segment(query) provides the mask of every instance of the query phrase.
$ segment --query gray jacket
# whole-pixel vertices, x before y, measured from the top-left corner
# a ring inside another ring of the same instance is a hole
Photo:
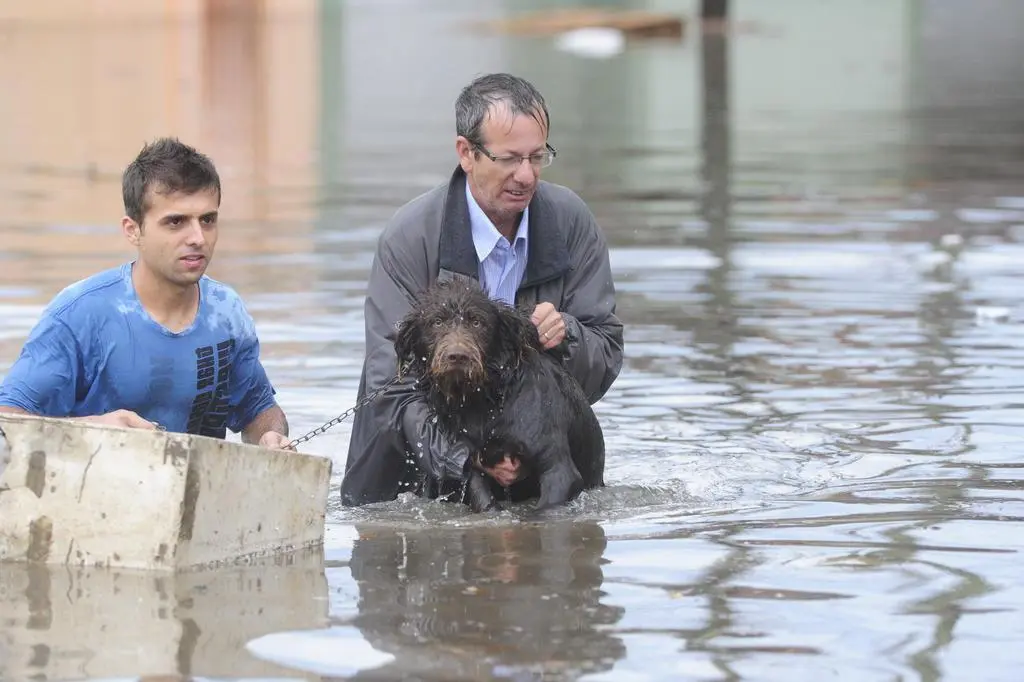
[[[516,305],[531,311],[539,302],[552,302],[562,314],[568,331],[561,345],[549,351],[561,357],[593,404],[603,396],[620,373],[623,354],[623,327],[615,313],[615,294],[606,242],[590,210],[573,191],[541,180],[530,205],[527,267],[516,297]],[[469,278],[478,281],[478,261],[474,247],[465,192],[465,174],[458,166],[449,182],[419,196],[399,209],[380,235],[370,274],[364,310],[366,355],[358,392],[359,401],[397,374],[393,344],[397,324],[415,304],[416,296],[436,279]],[[459,489],[469,452],[466,444],[445,439],[429,417],[425,403],[414,394],[412,379],[406,379],[355,412],[341,495],[343,505],[352,506],[394,499],[405,490],[432,497]]]

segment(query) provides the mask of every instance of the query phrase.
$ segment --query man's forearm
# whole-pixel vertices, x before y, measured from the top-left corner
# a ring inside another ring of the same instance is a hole
[[[570,315],[562,313],[566,320],[567,333],[566,346],[569,371],[577,380],[592,405],[603,397],[617,377],[621,370],[623,358],[622,329],[621,324],[616,323],[590,328]]]
[[[258,444],[265,433],[272,431],[287,436],[288,432],[288,425],[286,417],[283,411],[277,404],[258,414],[242,431],[242,441],[248,444]]]
[[[28,411],[18,407],[6,405],[0,405],[0,413],[3,413],[19,415],[31,415],[32,413]]]

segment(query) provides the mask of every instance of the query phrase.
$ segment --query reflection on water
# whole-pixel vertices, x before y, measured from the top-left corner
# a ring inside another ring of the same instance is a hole
[[[65,680],[118,677],[188,675],[239,677],[294,676],[288,669],[251,657],[244,650],[249,640],[278,630],[320,628],[328,621],[327,588],[321,552],[306,552],[241,568],[178,574],[96,568],[73,569],[9,563],[0,569],[0,648],[4,680],[42,679]]]
[[[606,539],[600,524],[563,522],[544,525],[479,525],[463,528],[358,524],[346,572],[355,586],[350,594],[331,603],[335,622],[355,629],[383,662],[350,678],[382,680],[405,679],[524,679],[523,675],[544,672],[575,677],[582,673],[608,670],[626,653],[622,642],[609,630],[622,616],[624,608],[603,604],[602,577]],[[271,659],[288,654],[287,639],[268,636],[251,648]],[[315,672],[345,664],[333,657],[299,666]]]
[[[513,512],[478,518],[451,504],[406,499],[351,511],[331,500],[323,579],[288,583],[294,613],[266,618],[242,583],[198,593],[188,581],[164,589],[196,600],[161,619],[162,594],[106,578],[5,571],[0,667],[6,677],[45,671],[49,679],[154,673],[133,651],[145,651],[161,672],[198,675],[440,680],[1017,679],[1024,624],[1020,564],[1024,516],[1020,454],[1024,369],[1019,296],[1024,245],[1023,52],[1017,34],[1024,6],[1013,1],[729,2],[732,30],[689,24],[683,41],[630,41],[623,53],[600,61],[562,52],[549,39],[476,35],[464,24],[505,15],[521,5],[496,0],[200,1],[178,5],[146,0],[120,22],[100,20],[103,2],[78,3],[73,17],[49,4],[0,0],[0,86],[19,95],[0,104],[0,374],[6,370],[44,302],[65,284],[128,256],[115,228],[120,214],[117,172],[145,138],[174,131],[210,151],[225,171],[224,233],[211,273],[240,289],[257,321],[266,362],[297,434],[311,430],[353,404],[362,356],[364,284],[379,229],[399,204],[447,178],[453,165],[451,104],[462,85],[481,70],[510,69],[533,79],[550,100],[559,159],[545,174],[581,192],[607,233],[626,332],[626,366],[598,410],[608,443],[607,489],[588,492],[544,525],[527,524]],[[349,430],[344,422],[308,444],[342,471]],[[76,610],[63,599],[73,582],[99,596]],[[143,600],[138,613],[117,620],[124,593]],[[698,2],[642,4],[696,16]]]

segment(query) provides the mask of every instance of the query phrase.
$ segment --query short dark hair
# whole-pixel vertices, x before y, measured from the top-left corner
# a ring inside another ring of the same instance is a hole
[[[544,98],[536,88],[527,80],[507,73],[494,73],[480,76],[463,88],[455,103],[456,125],[456,134],[464,137],[472,144],[479,146],[483,144],[481,137],[481,128],[491,107],[498,104],[505,104],[513,116],[528,115],[533,117],[545,130],[550,131],[550,118]]]
[[[138,155],[125,169],[122,176],[122,191],[125,214],[141,225],[147,208],[145,195],[149,189],[162,193],[184,192],[190,194],[209,189],[215,189],[219,199],[221,191],[220,177],[212,161],[205,155],[174,137],[164,137],[144,145]]]

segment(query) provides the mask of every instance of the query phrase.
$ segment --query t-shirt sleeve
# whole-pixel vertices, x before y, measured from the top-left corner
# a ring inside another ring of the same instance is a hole
[[[230,390],[230,401],[231,409],[228,422],[228,428],[237,433],[243,430],[257,415],[276,404],[275,391],[260,360],[260,346],[253,322],[247,313],[243,313],[246,319],[236,350],[236,357],[231,377]]]
[[[70,327],[59,318],[49,313],[45,313],[31,331],[18,357],[0,387],[0,405],[16,407],[37,415],[56,417],[71,416],[76,402],[76,391],[82,372],[81,354],[78,343]]]

